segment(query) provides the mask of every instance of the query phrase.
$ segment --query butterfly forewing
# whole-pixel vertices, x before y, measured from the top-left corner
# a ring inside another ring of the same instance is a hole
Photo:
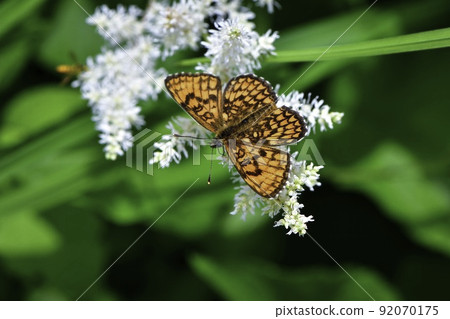
[[[221,82],[219,78],[210,74],[176,74],[166,77],[165,84],[168,90],[177,103],[185,109],[196,121],[207,129],[215,133],[219,128],[223,126],[222,122],[222,93]]]
[[[251,143],[247,144],[239,140],[225,140],[224,145],[231,160],[241,176],[244,180],[255,192],[264,197],[271,198],[276,196],[286,183],[288,177],[290,166],[290,157],[288,153],[276,148]]]
[[[276,96],[272,88],[268,82],[251,74],[237,76],[229,81],[224,91],[223,119],[226,125],[231,125],[236,124],[258,110],[269,105],[275,105]]]

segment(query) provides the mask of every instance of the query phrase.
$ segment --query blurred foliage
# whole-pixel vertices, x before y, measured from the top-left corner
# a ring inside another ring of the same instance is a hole
[[[214,163],[212,185],[206,185],[209,162],[193,165],[190,159],[164,170],[155,169],[153,177],[127,166],[125,157],[111,163],[105,160],[87,106],[76,89],[61,86],[61,77],[53,70],[60,63],[70,64],[72,52],[80,62],[99,51],[102,41],[93,28],[85,25],[86,14],[72,1],[29,0],[24,1],[5,0],[0,5],[0,93],[1,97],[0,150],[0,298],[7,300],[75,300],[151,225],[158,220],[81,299],[94,300],[370,300],[369,296],[348,276],[308,237],[286,236],[268,217],[249,216],[245,222],[228,214],[232,210],[234,190],[227,170]],[[286,89],[300,89],[322,97],[334,110],[345,112],[343,123],[334,130],[317,134],[313,137],[326,163],[322,178],[322,187],[303,195],[304,213],[316,216],[309,232],[374,299],[381,300],[448,300],[450,280],[450,144],[447,130],[450,111],[448,94],[450,49],[427,50],[449,44],[448,19],[450,4],[447,0],[379,2],[337,42],[349,54],[327,61],[300,63],[306,54],[311,61],[336,39],[372,2],[363,0],[341,1],[323,0],[314,2],[281,1],[282,9],[271,15],[256,6],[258,31],[278,30],[281,36],[276,44],[280,56],[267,60],[259,74]],[[156,102],[143,102],[147,128],[166,134],[165,122],[181,111],[169,99],[162,97]],[[383,51],[387,44],[396,47],[412,44],[415,52],[386,55],[409,50]],[[102,2],[85,0],[80,3],[90,12]],[[186,70],[171,63],[169,70]],[[132,2],[144,8],[146,1]],[[184,196],[178,198],[197,179]]]

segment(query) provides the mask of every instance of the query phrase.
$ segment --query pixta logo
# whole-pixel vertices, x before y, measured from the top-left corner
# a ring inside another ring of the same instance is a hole
[[[154,143],[162,134],[158,132],[153,132],[149,129],[145,129],[133,136],[133,147],[130,147],[126,152],[126,167],[134,168],[140,172],[144,172],[149,175],[153,175],[153,165],[149,165],[149,161],[153,156],[155,150]]]

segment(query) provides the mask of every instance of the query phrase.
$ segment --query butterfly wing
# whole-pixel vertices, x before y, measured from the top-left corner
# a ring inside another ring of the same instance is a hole
[[[210,131],[215,132],[222,126],[222,90],[220,78],[210,74],[201,73],[197,74],[189,74],[181,73],[179,74],[169,75],[165,80],[166,87],[177,103],[185,110],[200,124]]]
[[[276,146],[290,144],[298,141],[303,138],[306,132],[306,125],[302,116],[301,116],[296,112],[285,106],[278,108],[274,105],[271,107],[266,109],[262,114],[257,116],[254,120],[245,130],[238,133],[235,137],[246,143],[263,143],[266,145]]]
[[[275,105],[276,99],[276,95],[271,86],[267,81],[252,74],[247,74],[245,75],[241,75],[231,79],[227,84],[224,93],[223,120],[226,126],[230,126],[238,124],[241,120],[246,118],[251,114],[269,105]]]
[[[246,183],[257,193],[262,197],[273,198],[279,193],[284,186],[288,178],[290,167],[290,157],[288,153],[276,148],[270,147],[264,145],[248,144],[239,140],[232,139],[224,141],[224,145],[228,153],[231,160],[239,173]]]

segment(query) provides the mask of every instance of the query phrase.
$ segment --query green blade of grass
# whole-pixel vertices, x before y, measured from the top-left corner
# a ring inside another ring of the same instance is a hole
[[[421,32],[417,33],[355,43],[342,45],[337,45],[330,48],[324,47],[309,48],[299,50],[277,51],[277,55],[267,58],[266,62],[280,63],[303,62],[314,61],[320,57],[320,60],[329,60],[382,55],[434,49],[441,48],[450,47],[450,28],[445,28],[436,30]],[[180,62],[180,66],[190,66],[199,63],[204,63],[209,60],[206,58],[196,58],[194,59],[188,59]]]
[[[300,62],[315,61],[319,56],[321,60],[326,60],[373,56],[408,52],[450,47],[450,28],[445,28],[436,30],[422,32],[411,34],[392,37],[377,40],[373,40],[356,43],[332,46],[328,51],[326,47],[311,48],[307,49],[288,51],[278,51],[276,56],[269,57],[267,61],[280,63],[295,62]]]

